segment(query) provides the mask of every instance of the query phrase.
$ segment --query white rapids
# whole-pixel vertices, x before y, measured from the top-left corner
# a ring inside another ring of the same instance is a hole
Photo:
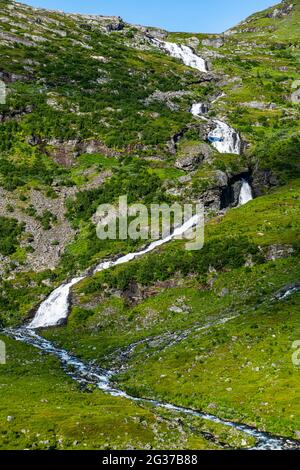
[[[213,121],[216,126],[214,130],[209,133],[208,138],[211,142],[214,147],[221,153],[241,154],[241,139],[238,133],[232,128],[224,122],[219,120],[215,120]]]
[[[57,325],[61,322],[67,317],[69,308],[69,296],[71,287],[82,280],[84,277],[73,278],[68,284],[63,284],[53,291],[47,299],[43,302],[41,304],[37,311],[35,316],[31,323],[27,327],[31,329],[43,328]]]
[[[242,181],[242,185],[239,197],[239,206],[245,205],[246,204],[252,200],[253,200],[253,196],[252,189],[249,183],[244,179]]]
[[[234,129],[224,122],[216,119],[212,121],[215,125],[215,127],[208,135],[208,139],[212,144],[220,153],[224,153],[241,154],[242,148],[242,142],[239,134]],[[203,103],[194,103],[192,106],[190,111],[194,116],[199,118],[208,122],[210,120],[203,115],[207,112],[206,104],[205,106]]]
[[[83,280],[85,276],[81,276],[73,279],[69,282],[60,286],[52,292],[48,298],[43,302],[41,304],[33,320],[28,326],[29,329],[33,329],[44,328],[59,325],[68,317],[69,309],[69,299],[71,287]],[[119,265],[124,264],[149,253],[158,247],[163,245],[178,237],[182,236],[186,232],[194,227],[200,221],[199,214],[192,217],[180,227],[176,228],[172,234],[161,239],[153,242],[143,250],[128,254],[119,258],[114,261],[106,261],[99,264],[94,271],[94,273],[106,270]]]
[[[208,111],[208,106],[203,103],[194,103],[191,108],[191,111],[190,111],[193,115],[194,116],[198,117],[204,115],[202,114],[206,114]]]
[[[148,247],[143,250],[134,253],[130,253],[120,258],[115,261],[109,262],[105,262],[100,264],[96,267],[95,272],[99,272],[112,267],[129,262],[148,253],[152,251],[158,247],[163,245],[178,237],[182,236],[186,232],[194,227],[199,221],[199,214],[192,217],[180,227],[176,228],[172,234],[162,239],[152,242]]]
[[[202,72],[207,73],[208,71],[206,63],[204,59],[196,55],[190,47],[183,45],[169,42],[165,42],[151,37],[151,42],[158,47],[163,50],[169,53],[173,57],[182,60],[183,63],[188,66],[198,70]]]

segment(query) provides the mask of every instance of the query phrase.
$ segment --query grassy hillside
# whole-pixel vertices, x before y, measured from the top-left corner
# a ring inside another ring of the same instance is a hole
[[[0,328],[22,325],[54,288],[77,273],[82,273],[102,260],[141,248],[143,241],[101,241],[96,236],[95,213],[100,203],[117,203],[118,197],[127,193],[129,203],[204,203],[206,212],[205,245],[201,251],[186,251],[183,242],[177,240],[133,262],[86,278],[72,289],[70,314],[67,325],[42,331],[42,335],[86,361],[115,369],[114,382],[134,396],[153,398],[204,411],[280,435],[300,439],[298,369],[292,362],[293,342],[300,339],[299,306],[300,161],[299,0],[290,0],[258,13],[221,35],[178,33],[128,25],[121,18],[67,14],[28,7],[20,3],[0,0],[0,79],[6,84],[7,104],[0,104]],[[254,443],[242,433],[195,418],[182,419],[171,413],[106,395],[93,388],[84,391],[67,377],[54,358],[2,336],[8,351],[7,365],[0,365],[0,449],[197,449],[245,448]],[[241,155],[218,153],[207,139],[217,117],[238,131],[244,146]],[[183,64],[152,44],[149,36],[187,45],[207,61],[208,73],[202,73]],[[232,200],[243,177],[252,185],[254,200],[237,209]],[[191,115],[191,105],[202,102],[208,107],[207,121]]]

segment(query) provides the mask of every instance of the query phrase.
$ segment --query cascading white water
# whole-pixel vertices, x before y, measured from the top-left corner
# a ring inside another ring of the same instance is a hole
[[[203,103],[194,103],[191,108],[191,112],[194,116],[198,117],[203,115],[204,114],[208,112],[208,106]]]
[[[242,181],[242,185],[239,197],[239,206],[245,205],[253,199],[252,189],[250,185],[247,181],[243,179]]]
[[[33,320],[28,326],[29,329],[45,328],[51,326],[55,326],[59,324],[68,317],[70,288],[85,278],[82,275],[81,277],[75,278],[68,283],[62,285],[52,292],[48,298],[41,304]],[[152,251],[156,248],[165,244],[177,237],[179,237],[192,228],[198,223],[200,219],[199,215],[195,215],[181,226],[175,229],[172,234],[164,238],[151,243],[148,247],[143,250],[125,255],[114,261],[108,261],[100,263],[96,268],[94,272],[96,273],[113,267],[118,265],[127,263]]]
[[[228,125],[222,121],[218,120],[213,121],[216,125],[215,129],[209,133],[208,138],[214,147],[221,153],[225,153],[240,154],[241,152],[241,140],[239,134],[232,128]]]
[[[95,272],[99,272],[117,265],[124,264],[144,255],[152,251],[158,247],[163,245],[169,242],[177,237],[179,237],[192,228],[199,222],[199,214],[192,217],[180,227],[176,228],[172,234],[162,239],[152,242],[148,247],[143,250],[134,253],[130,253],[120,258],[113,262],[109,262],[101,263],[95,270]]]
[[[182,60],[184,64],[205,73],[208,71],[205,60],[202,58],[196,55],[190,47],[183,45],[179,45],[175,43],[161,41],[152,37],[151,41],[152,43],[168,53],[173,57]]]
[[[68,314],[69,304],[69,300],[70,288],[84,278],[82,277],[72,279],[69,283],[60,286],[52,292],[48,298],[42,303],[37,311],[35,316],[31,323],[27,327],[31,329],[43,328],[57,325],[66,318]]]

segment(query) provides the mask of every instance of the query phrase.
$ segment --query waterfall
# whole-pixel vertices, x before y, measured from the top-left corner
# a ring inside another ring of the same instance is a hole
[[[68,283],[60,286],[52,292],[48,298],[41,304],[33,320],[28,326],[29,329],[45,328],[58,325],[68,317],[69,309],[69,299],[71,287],[78,283],[86,277],[82,276],[73,279]],[[199,215],[195,215],[181,226],[175,229],[171,235],[151,243],[148,247],[140,251],[128,254],[119,258],[115,261],[106,261],[99,264],[94,271],[94,273],[106,270],[119,265],[127,263],[152,251],[156,248],[165,244],[177,237],[179,237],[199,223],[200,217]]]
[[[239,197],[239,206],[245,205],[246,204],[253,199],[252,189],[250,185],[247,181],[243,179],[242,181],[242,185]]]
[[[162,41],[151,37],[151,42],[158,47],[163,50],[169,53],[173,57],[181,60],[186,65],[193,68],[205,73],[208,71],[205,60],[202,58],[196,55],[190,47],[183,45],[179,45],[175,43],[167,42]]]
[[[61,323],[67,317],[69,308],[69,296],[71,287],[84,278],[82,277],[72,279],[69,283],[60,286],[52,292],[48,298],[42,303],[37,311],[35,316],[31,323],[28,326],[28,328],[32,329],[48,327],[57,325]]]
[[[208,139],[217,150],[221,153],[225,153],[240,154],[241,152],[241,140],[239,134],[235,130],[225,123],[219,120],[215,120],[213,121],[216,126],[214,130],[209,133]]]
[[[202,115],[207,113],[208,111],[208,107],[206,104],[202,103],[194,103],[191,108],[190,112],[195,116],[198,117]]]

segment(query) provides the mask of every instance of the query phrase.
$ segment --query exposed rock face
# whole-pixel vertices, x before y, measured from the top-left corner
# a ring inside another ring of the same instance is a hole
[[[121,31],[124,29],[125,25],[124,20],[123,22],[122,18],[118,18],[118,19],[108,24],[107,23],[106,29],[108,32],[117,31]]]
[[[43,141],[37,136],[28,136],[26,142],[33,146],[40,145],[43,150],[59,164],[65,167],[71,167],[74,163],[76,158],[80,155],[85,153],[89,154],[96,153],[101,153],[109,157],[119,156],[120,152],[115,151],[106,146],[104,143],[95,139],[91,139],[86,141],[81,141],[78,139],[65,141],[58,139],[52,139],[48,141]]]
[[[286,258],[292,255],[294,251],[293,247],[289,245],[271,245],[268,250],[266,257],[267,261],[273,261],[279,259]]]
[[[250,102],[240,103],[241,106],[247,107],[255,109],[264,110],[271,109],[275,109],[276,107],[277,106],[273,103],[267,103],[256,101],[252,101]]]
[[[0,72],[0,79],[4,81],[5,84],[13,83],[17,81],[24,81],[29,78],[30,77],[28,77],[24,75],[16,74],[4,71]]]
[[[223,182],[221,179],[220,183],[224,183],[220,187],[221,192],[220,199],[220,209],[224,209],[230,207],[237,207],[239,203],[239,198],[241,190],[242,184],[242,180],[240,176],[238,179],[229,180],[226,174],[227,182],[223,177]]]
[[[57,163],[65,167],[71,167],[74,163],[75,158],[79,155],[78,142],[77,140],[62,141],[55,139],[48,141],[47,150],[48,155],[52,157]]]
[[[204,46],[218,48],[222,47],[224,44],[224,39],[220,37],[216,38],[210,39],[206,39],[202,40],[202,45]]]
[[[296,104],[299,104],[300,102],[300,87],[299,89],[293,92],[291,96],[291,101]]]
[[[225,209],[239,206],[241,190],[244,178],[250,179],[249,171],[245,170],[245,172],[240,173],[236,175],[228,175],[221,171],[217,171],[215,175],[215,179],[213,184],[211,188],[205,192],[203,196],[200,197],[200,199],[206,208],[211,209],[218,212]]]
[[[204,206],[206,210],[211,210],[215,212],[219,212],[221,209],[222,189],[217,187],[208,190],[201,195],[200,200]]]
[[[156,101],[162,102],[166,104],[167,107],[173,111],[175,111],[179,110],[179,106],[178,104],[173,102],[174,99],[183,97],[184,96],[188,95],[191,93],[188,91],[174,91],[164,92],[157,90],[145,100],[145,104],[148,105],[153,102]]]
[[[290,14],[292,11],[294,7],[295,6],[291,3],[289,3],[283,2],[281,6],[278,8],[276,7],[272,12],[267,15],[267,17],[272,18],[281,18]]]
[[[203,161],[209,159],[212,153],[210,146],[206,144],[198,144],[189,146],[186,150],[186,154],[178,158],[175,164],[176,168],[185,170],[186,171],[192,171],[196,170]]]
[[[278,180],[276,176],[269,170],[265,170],[257,169],[253,172],[252,190],[253,189],[254,196],[257,197],[262,196],[267,191],[265,190],[278,185]]]
[[[186,171],[192,171],[198,168],[198,167],[201,163],[203,160],[200,155],[191,155],[178,159],[175,164],[176,168],[185,170]]]
[[[177,146],[178,142],[182,139],[185,133],[187,132],[188,128],[189,127],[186,127],[178,132],[172,136],[170,140],[167,144],[166,147],[166,149],[170,154],[175,155],[176,155]]]

